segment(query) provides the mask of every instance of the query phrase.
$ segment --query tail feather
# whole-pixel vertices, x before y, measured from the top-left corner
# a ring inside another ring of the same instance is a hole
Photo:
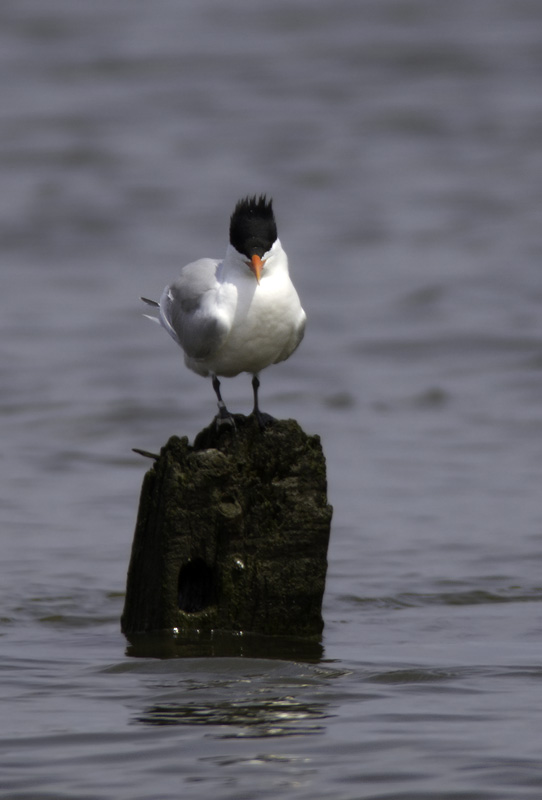
[[[143,314],[142,316],[160,325],[161,324],[159,319],[156,317],[152,316],[148,314]]]

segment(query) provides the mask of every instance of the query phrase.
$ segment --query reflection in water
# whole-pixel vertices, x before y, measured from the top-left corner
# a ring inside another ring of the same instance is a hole
[[[239,701],[212,703],[164,703],[149,707],[137,720],[143,724],[163,726],[172,725],[195,725],[226,726],[234,730],[217,734],[219,738],[256,738],[313,734],[322,733],[326,728],[321,722],[330,715],[325,713],[325,704],[299,702],[290,697],[250,702]]]

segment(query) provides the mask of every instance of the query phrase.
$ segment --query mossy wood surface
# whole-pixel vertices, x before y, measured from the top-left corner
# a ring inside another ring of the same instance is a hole
[[[209,426],[198,435],[192,447],[186,438],[171,437],[144,479],[128,575],[122,630],[127,634],[161,629],[247,631],[266,634],[318,637],[323,629],[321,606],[325,585],[328,545],[332,510],[327,502],[325,461],[318,436],[307,436],[294,420],[277,421],[261,432],[254,419],[236,415],[236,431]]]

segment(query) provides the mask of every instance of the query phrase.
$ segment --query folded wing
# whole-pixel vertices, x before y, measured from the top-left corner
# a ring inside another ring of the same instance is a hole
[[[163,326],[189,357],[195,359],[205,359],[221,347],[228,334],[231,326],[231,320],[219,301],[220,290],[221,286],[215,275],[220,262],[210,259],[202,259],[186,266],[178,279],[164,290],[159,305],[160,320]]]

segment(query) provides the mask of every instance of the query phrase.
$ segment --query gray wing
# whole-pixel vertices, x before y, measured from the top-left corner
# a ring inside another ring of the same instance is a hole
[[[230,324],[219,303],[219,291],[220,285],[216,278],[216,272],[220,262],[210,259],[202,259],[186,266],[178,279],[164,290],[160,302],[160,320],[163,326],[190,358],[204,359],[221,346],[230,329]]]

